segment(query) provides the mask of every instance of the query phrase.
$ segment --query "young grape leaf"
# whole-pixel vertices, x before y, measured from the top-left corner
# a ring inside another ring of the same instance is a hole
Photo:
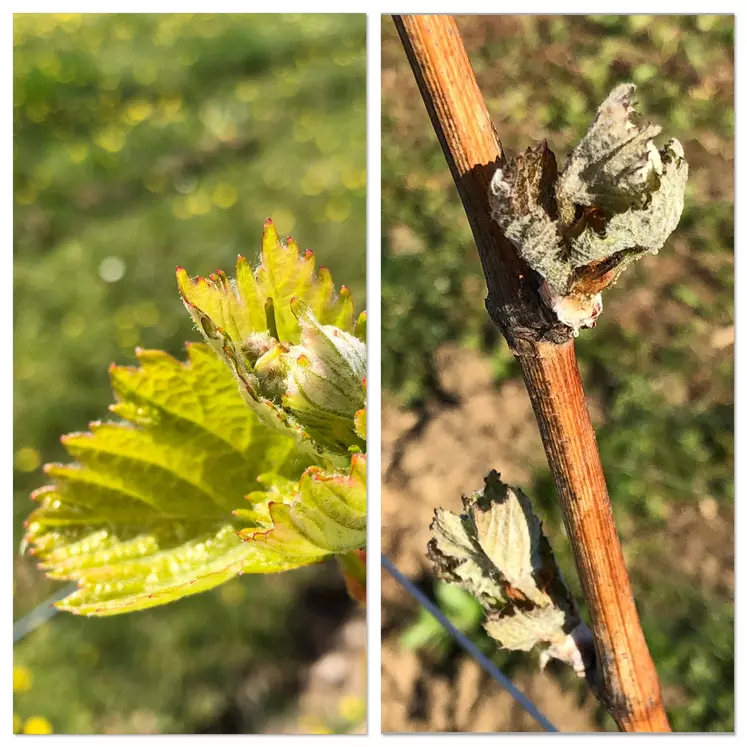
[[[331,553],[345,553],[362,548],[366,540],[366,456],[361,454],[354,454],[351,460],[350,472],[346,475],[324,473],[319,467],[311,467],[305,471],[297,485],[287,487],[282,491],[266,494],[266,506],[273,525],[268,528],[247,528],[238,532],[241,538],[262,544],[280,553],[295,556],[302,551],[310,557],[320,558]],[[255,500],[259,497],[255,492],[250,499]]]
[[[228,369],[206,345],[188,344],[188,363],[182,363],[159,351],[138,351],[140,368],[112,366],[111,379],[118,402],[110,409],[126,422],[92,424],[90,433],[69,435],[62,440],[77,464],[46,467],[53,483],[35,492],[34,498],[42,504],[28,517],[25,541],[50,577],[77,580],[80,588],[57,605],[76,614],[108,615],[151,607],[214,587],[238,574],[278,572],[315,562],[330,554],[360,547],[365,543],[365,458],[354,461],[348,475],[326,475],[298,453],[293,439],[265,427],[247,408]],[[253,522],[241,519],[247,495],[255,502]],[[238,536],[249,525],[253,535]],[[270,468],[274,473],[257,479]]]
[[[238,257],[235,280],[231,282],[221,270],[207,278],[197,277],[192,280],[183,268],[177,269],[177,281],[184,303],[200,329],[205,316],[234,342],[243,342],[257,333],[273,332],[277,341],[286,344],[299,344],[301,335],[300,325],[290,306],[291,298],[304,301],[320,324],[336,326],[344,332],[353,333],[355,329],[352,298],[348,289],[343,285],[336,296],[330,272],[321,266],[315,276],[315,259],[312,251],[301,252],[297,243],[290,236],[285,244],[280,240],[272,220],[265,221],[260,264],[254,272],[245,258]]]
[[[245,401],[266,425],[295,437],[298,448],[336,468],[348,465],[350,450],[362,451],[366,446],[354,419],[365,404],[366,347],[361,340],[365,335],[365,313],[354,324],[352,303],[349,292],[343,287],[336,297],[329,273],[322,267],[315,277],[312,252],[299,255],[298,246],[290,238],[286,246],[281,242],[271,222],[265,224],[261,262],[255,274],[243,258],[239,258],[235,280],[231,281],[220,271],[206,280],[198,277],[194,281],[179,267],[177,281],[185,305],[208,342],[224,359],[233,372]]]

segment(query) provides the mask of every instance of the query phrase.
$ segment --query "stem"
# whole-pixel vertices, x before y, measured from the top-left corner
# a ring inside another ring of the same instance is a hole
[[[671,731],[663,705],[658,677],[641,629],[606,486],[603,470],[581,383],[570,329],[556,320],[537,294],[537,278],[526,266],[490,216],[487,201],[489,181],[503,156],[501,145],[485,105],[455,21],[451,16],[394,16],[394,20],[432,122],[458,190],[476,242],[488,288],[487,310],[506,338],[521,367],[558,494],[588,609],[595,643],[596,666],[590,683],[597,697],[623,731]]]
[[[349,593],[352,598],[360,604],[365,607],[366,603],[366,561],[365,550],[357,550],[335,556],[339,564]]]

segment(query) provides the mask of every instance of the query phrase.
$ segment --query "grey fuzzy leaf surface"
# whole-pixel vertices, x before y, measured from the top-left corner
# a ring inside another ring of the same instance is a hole
[[[600,107],[586,134],[569,155],[562,171],[559,175],[555,157],[545,141],[501,165],[496,171],[491,182],[489,198],[491,213],[527,264],[541,276],[556,296],[573,296],[589,285],[586,281],[596,273],[604,276],[603,287],[613,283],[631,262],[647,253],[658,252],[677,225],[683,210],[688,167],[681,144],[673,139],[660,150],[653,141],[662,130],[658,125],[642,124],[632,101],[635,85],[623,84],[614,89]]]

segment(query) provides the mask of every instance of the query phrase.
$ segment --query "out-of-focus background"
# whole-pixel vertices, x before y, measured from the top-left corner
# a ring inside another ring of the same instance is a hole
[[[14,25],[14,335],[14,553],[22,535],[22,522],[33,507],[27,494],[44,483],[43,463],[67,459],[58,437],[106,416],[111,396],[107,373],[109,363],[134,363],[134,347],[161,348],[182,359],[185,341],[199,338],[177,295],[175,266],[203,275],[221,267],[231,274],[239,252],[256,262],[264,218],[273,217],[281,235],[291,234],[329,268],[337,285],[348,284],[358,309],[365,309],[365,16],[361,15],[16,15]],[[335,564],[267,577],[242,577],[213,591],[145,612],[98,620],[59,615],[14,646],[15,730],[70,733],[175,732],[344,732],[364,729],[365,616],[348,598]],[[44,579],[31,558],[15,555],[14,619],[18,619],[60,587]]]
[[[734,123],[733,16],[481,16],[456,18],[503,145],[513,155],[545,136],[561,162],[589,125],[597,107],[616,84],[631,80],[639,85],[640,111],[682,142],[691,168],[685,210],[679,227],[657,257],[646,257],[605,295],[605,309],[595,330],[584,330],[576,343],[579,361],[642,622],[661,679],[672,726],[677,731],[731,731],[734,727],[733,359]],[[482,488],[484,475],[493,467],[531,496],[569,583],[579,589],[534,417],[515,362],[484,311],[485,284],[468,224],[391,20],[383,20],[382,182],[383,242],[383,548],[403,572],[429,590],[449,616],[478,643],[562,731],[616,730],[583,685],[564,669],[538,674],[536,654],[499,652],[480,629],[480,612],[469,597],[435,583],[425,553],[434,507],[461,510],[460,495]],[[384,731],[519,731],[539,728],[385,573],[383,580],[382,714]]]

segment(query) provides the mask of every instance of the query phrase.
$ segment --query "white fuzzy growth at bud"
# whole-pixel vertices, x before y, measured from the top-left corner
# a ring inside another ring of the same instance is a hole
[[[561,642],[552,644],[540,654],[539,668],[543,671],[551,659],[559,660],[572,668],[578,677],[585,678],[588,663],[593,661],[594,649],[593,635],[585,622],[581,621]]]
[[[578,336],[580,328],[592,328],[596,326],[596,321],[603,309],[602,297],[601,292],[590,298],[579,298],[561,295],[555,292],[547,282],[542,280],[539,287],[540,296],[547,305],[556,315],[559,321],[572,329],[574,336]]]
[[[267,332],[253,333],[241,343],[241,351],[246,357],[249,363],[253,365],[257,363],[259,359],[275,347],[277,341]]]

